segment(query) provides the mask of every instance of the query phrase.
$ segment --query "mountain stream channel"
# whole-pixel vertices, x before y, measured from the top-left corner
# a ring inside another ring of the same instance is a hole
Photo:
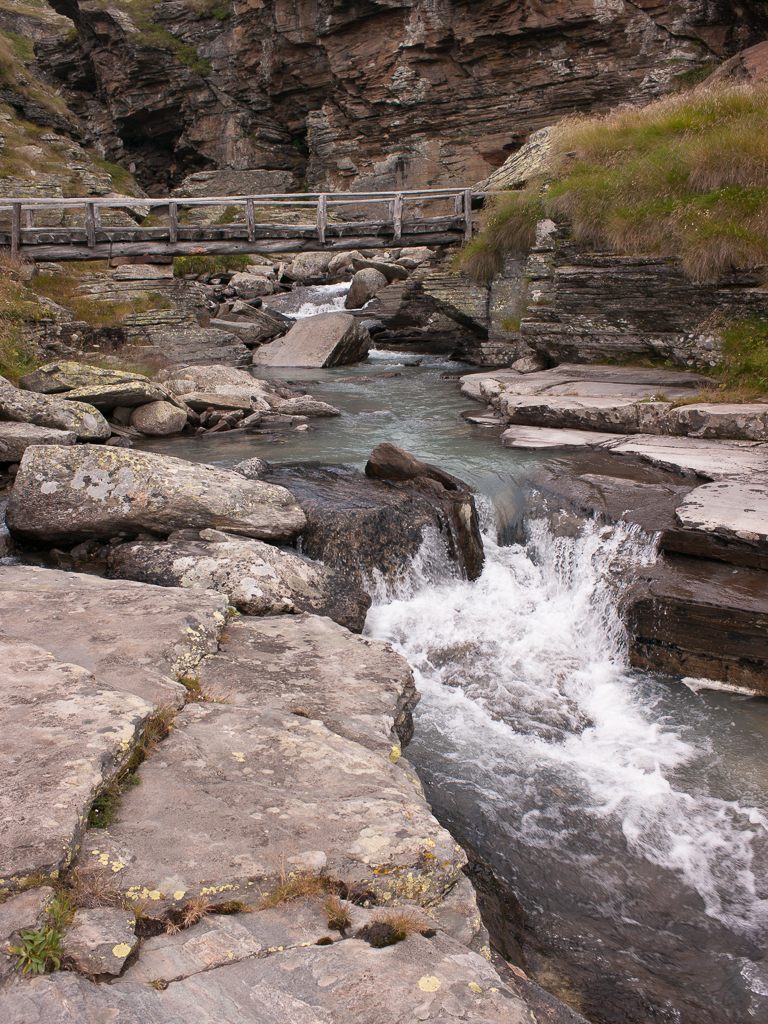
[[[309,430],[266,437],[244,436],[146,441],[143,448],[225,467],[255,455],[273,462],[319,461],[363,467],[373,447],[386,440],[458,476],[476,489],[484,524],[485,570],[474,583],[457,578],[435,541],[426,541],[405,582],[392,590],[376,584],[365,633],[392,644],[412,665],[420,695],[415,736],[405,755],[418,771],[436,816],[469,851],[471,876],[495,947],[539,983],[597,1024],[757,1024],[768,1020],[768,787],[768,700],[688,685],[678,678],[631,669],[616,597],[635,563],[656,558],[653,539],[632,527],[586,522],[578,538],[555,538],[543,520],[513,523],[527,473],[543,460],[568,461],[567,452],[521,452],[502,448],[495,432],[470,425],[458,415],[471,404],[445,375],[472,371],[443,357],[425,356],[419,367],[397,353],[373,350],[367,364],[326,370],[285,370],[281,376],[306,384],[312,395],[343,410],[341,418],[313,420]],[[294,317],[340,308],[346,286],[329,286],[292,292]]]

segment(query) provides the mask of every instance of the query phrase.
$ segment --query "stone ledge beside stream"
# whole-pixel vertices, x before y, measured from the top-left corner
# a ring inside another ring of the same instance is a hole
[[[188,1016],[204,1023],[305,1021],[314,1024],[393,1024],[401,1019],[528,1022],[531,1010],[520,984],[501,979],[491,964],[471,885],[463,875],[464,852],[431,815],[417,778],[400,753],[411,734],[411,712],[418,698],[409,665],[385,644],[355,635],[326,618],[310,615],[226,619],[227,599],[216,594],[117,581],[20,566],[0,566],[0,625],[6,645],[36,657],[12,660],[15,674],[6,695],[13,703],[24,684],[44,671],[62,674],[77,688],[99,689],[103,721],[48,686],[45,730],[15,729],[10,742],[30,773],[26,790],[40,803],[34,817],[43,827],[61,803],[61,781],[72,776],[70,744],[78,746],[89,788],[69,819],[69,838],[51,832],[47,839],[67,855],[34,857],[24,817],[17,814],[2,868],[6,890],[58,876],[72,864],[83,875],[102,878],[154,935],[131,956],[122,914],[111,961],[128,956],[123,974],[107,986],[65,970],[32,981],[10,970],[10,959],[0,955],[0,1017],[11,1024],[77,1024],[114,1017],[163,1024]],[[94,740],[130,730],[119,744],[124,762],[150,705],[145,699],[155,679],[159,701],[175,693],[177,713],[170,732],[138,770],[139,786],[126,788],[116,820],[104,830],[86,826],[89,805],[115,772],[113,753],[104,758]],[[346,897],[358,893],[364,907],[342,899],[350,918],[346,929],[334,932],[318,898],[289,901],[258,911],[261,896],[301,872],[328,879]],[[386,916],[388,907],[401,905],[419,926],[397,945],[377,949],[356,937],[360,928]],[[43,922],[45,905],[23,893],[8,896],[5,917],[16,930]],[[5,773],[4,807],[19,802],[18,778]],[[556,1007],[543,1018],[553,1024],[580,1021],[567,1007]],[[78,951],[92,965],[110,945],[99,929],[97,952]],[[183,917],[189,906],[203,907],[202,919],[183,928]],[[19,850],[25,851],[22,875],[10,863]],[[204,698],[181,706],[184,689]],[[23,713],[36,707],[33,693]]]

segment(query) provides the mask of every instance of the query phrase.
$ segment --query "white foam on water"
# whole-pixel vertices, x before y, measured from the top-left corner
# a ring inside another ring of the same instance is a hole
[[[673,872],[703,899],[706,914],[737,931],[754,935],[768,925],[768,893],[760,890],[768,856],[768,818],[764,810],[687,788],[677,776],[703,755],[702,742],[688,739],[684,722],[660,713],[628,667],[626,636],[617,611],[617,597],[633,566],[655,560],[654,546],[635,527],[587,525],[578,539],[553,539],[542,523],[533,523],[528,546],[499,547],[491,535],[485,537],[486,562],[482,577],[472,583],[454,578],[435,583],[435,554],[428,551],[394,593],[381,589],[367,618],[366,633],[392,643],[413,665],[419,687],[429,698],[430,726],[449,738],[455,771],[471,772],[492,816],[494,807],[520,805],[515,827],[529,846],[560,850],[566,858],[579,849],[578,820],[593,834],[596,828],[611,833],[614,849],[624,844],[633,856]],[[551,802],[553,780],[564,800]]]
[[[351,282],[341,282],[337,284],[309,286],[296,290],[296,294],[306,294],[306,300],[295,310],[285,313],[285,315],[293,319],[300,319],[324,313],[344,311],[344,303],[345,297],[350,288]]]

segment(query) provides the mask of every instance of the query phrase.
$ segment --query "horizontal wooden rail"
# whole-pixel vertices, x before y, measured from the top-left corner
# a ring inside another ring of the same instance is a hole
[[[370,193],[311,193],[240,196],[143,198],[126,196],[69,198],[35,197],[8,197],[0,200],[0,222],[7,221],[9,230],[0,230],[0,245],[10,246],[12,254],[40,261],[98,259],[116,256],[258,253],[377,248],[451,244],[472,238],[472,192],[468,189],[436,189]],[[82,226],[57,226],[35,225],[35,215],[60,211],[62,215],[83,211]],[[104,214],[112,209],[136,217],[136,223],[116,227],[104,222]],[[155,210],[169,221],[159,226],[139,223]],[[239,212],[237,222],[229,215],[226,223],[216,223],[217,208],[229,212],[234,206]],[[282,222],[257,220],[258,211],[267,207]],[[301,223],[286,222],[281,214],[292,213]],[[202,208],[191,223],[185,214]],[[303,216],[313,211],[312,219],[303,223]],[[381,208],[382,219],[376,219],[377,207]],[[210,212],[202,224],[196,221]],[[442,205],[445,213],[434,213]]]

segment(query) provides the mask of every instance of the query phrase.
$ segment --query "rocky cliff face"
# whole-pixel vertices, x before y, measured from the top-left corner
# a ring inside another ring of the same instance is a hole
[[[258,171],[259,188],[374,189],[424,187],[477,181],[489,175],[536,130],[573,111],[600,110],[624,101],[643,102],[673,87],[675,79],[762,39],[767,23],[762,4],[713,0],[574,0],[528,0],[521,2],[434,0],[170,0],[153,5],[143,0],[51,0],[55,11],[74,20],[78,37],[65,44],[42,40],[36,45],[40,63],[52,80],[67,86],[69,102],[107,158],[135,167],[142,184],[157,191],[178,183],[191,172],[223,168]]]

